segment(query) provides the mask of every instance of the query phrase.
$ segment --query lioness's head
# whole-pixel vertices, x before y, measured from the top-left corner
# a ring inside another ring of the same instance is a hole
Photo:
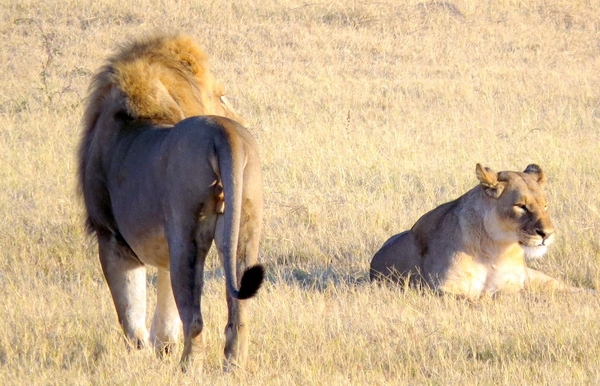
[[[554,238],[554,228],[547,211],[548,207],[546,198],[542,188],[547,180],[539,165],[531,164],[522,172],[502,171],[498,173],[477,163],[476,174],[486,201],[492,210],[488,211],[484,216],[484,225],[489,235],[495,240],[501,242],[517,242],[525,251],[526,256],[530,258],[537,258],[543,256]]]

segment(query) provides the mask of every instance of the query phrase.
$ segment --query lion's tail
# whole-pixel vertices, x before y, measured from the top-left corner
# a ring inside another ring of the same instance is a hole
[[[247,299],[253,297],[261,287],[265,275],[264,268],[258,264],[247,268],[241,277],[239,290],[237,286],[237,258],[239,234],[242,212],[242,193],[245,161],[243,152],[234,151],[235,148],[242,148],[241,139],[235,136],[226,136],[220,145],[216,147],[218,158],[218,164],[223,185],[225,203],[224,226],[222,245],[223,263],[227,288],[232,297],[239,299]]]

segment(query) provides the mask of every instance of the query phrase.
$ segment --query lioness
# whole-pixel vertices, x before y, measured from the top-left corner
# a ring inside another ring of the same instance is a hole
[[[563,289],[568,288],[555,279],[526,266],[525,259],[541,257],[554,239],[555,231],[547,211],[547,202],[542,188],[547,179],[539,166],[531,164],[522,172],[505,171],[497,172],[476,164],[476,176],[481,183],[456,200],[446,203],[423,215],[410,230],[396,235],[387,240],[371,261],[370,273],[371,281],[386,278],[403,282],[408,280],[410,284],[426,284],[437,291],[475,298],[485,294],[492,295],[499,291],[514,292],[526,289]]]
[[[214,239],[224,269],[229,313],[226,329],[225,365],[244,363],[247,351],[248,325],[245,300],[255,295],[263,280],[263,269],[257,262],[263,207],[261,166],[256,142],[245,128],[234,120],[239,118],[224,101],[222,89],[209,71],[205,54],[189,37],[170,35],[139,40],[125,46],[102,67],[93,79],[84,117],[84,129],[79,151],[79,181],[87,213],[87,229],[97,237],[102,268],[113,298],[119,321],[128,339],[137,347],[145,346],[149,341],[161,352],[168,351],[176,341],[183,321],[184,347],[181,362],[188,369],[193,362],[200,367],[203,356],[201,299],[205,258]],[[150,335],[146,328],[146,264],[158,267],[157,304]]]

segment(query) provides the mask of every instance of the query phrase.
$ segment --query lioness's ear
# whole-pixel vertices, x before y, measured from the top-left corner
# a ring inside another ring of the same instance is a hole
[[[529,164],[524,171],[524,173],[530,174],[538,183],[540,186],[544,185],[547,180],[545,175],[541,168],[536,164]]]
[[[483,167],[478,163],[476,166],[476,175],[485,194],[493,198],[498,198],[501,194],[504,188],[504,184],[498,181],[498,174],[489,168]]]

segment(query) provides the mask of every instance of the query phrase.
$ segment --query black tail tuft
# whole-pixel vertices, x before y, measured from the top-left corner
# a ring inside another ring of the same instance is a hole
[[[262,265],[255,265],[251,267],[246,269],[243,275],[241,280],[241,284],[239,292],[239,299],[247,299],[252,297],[256,295],[262,284],[265,275],[265,271]]]

